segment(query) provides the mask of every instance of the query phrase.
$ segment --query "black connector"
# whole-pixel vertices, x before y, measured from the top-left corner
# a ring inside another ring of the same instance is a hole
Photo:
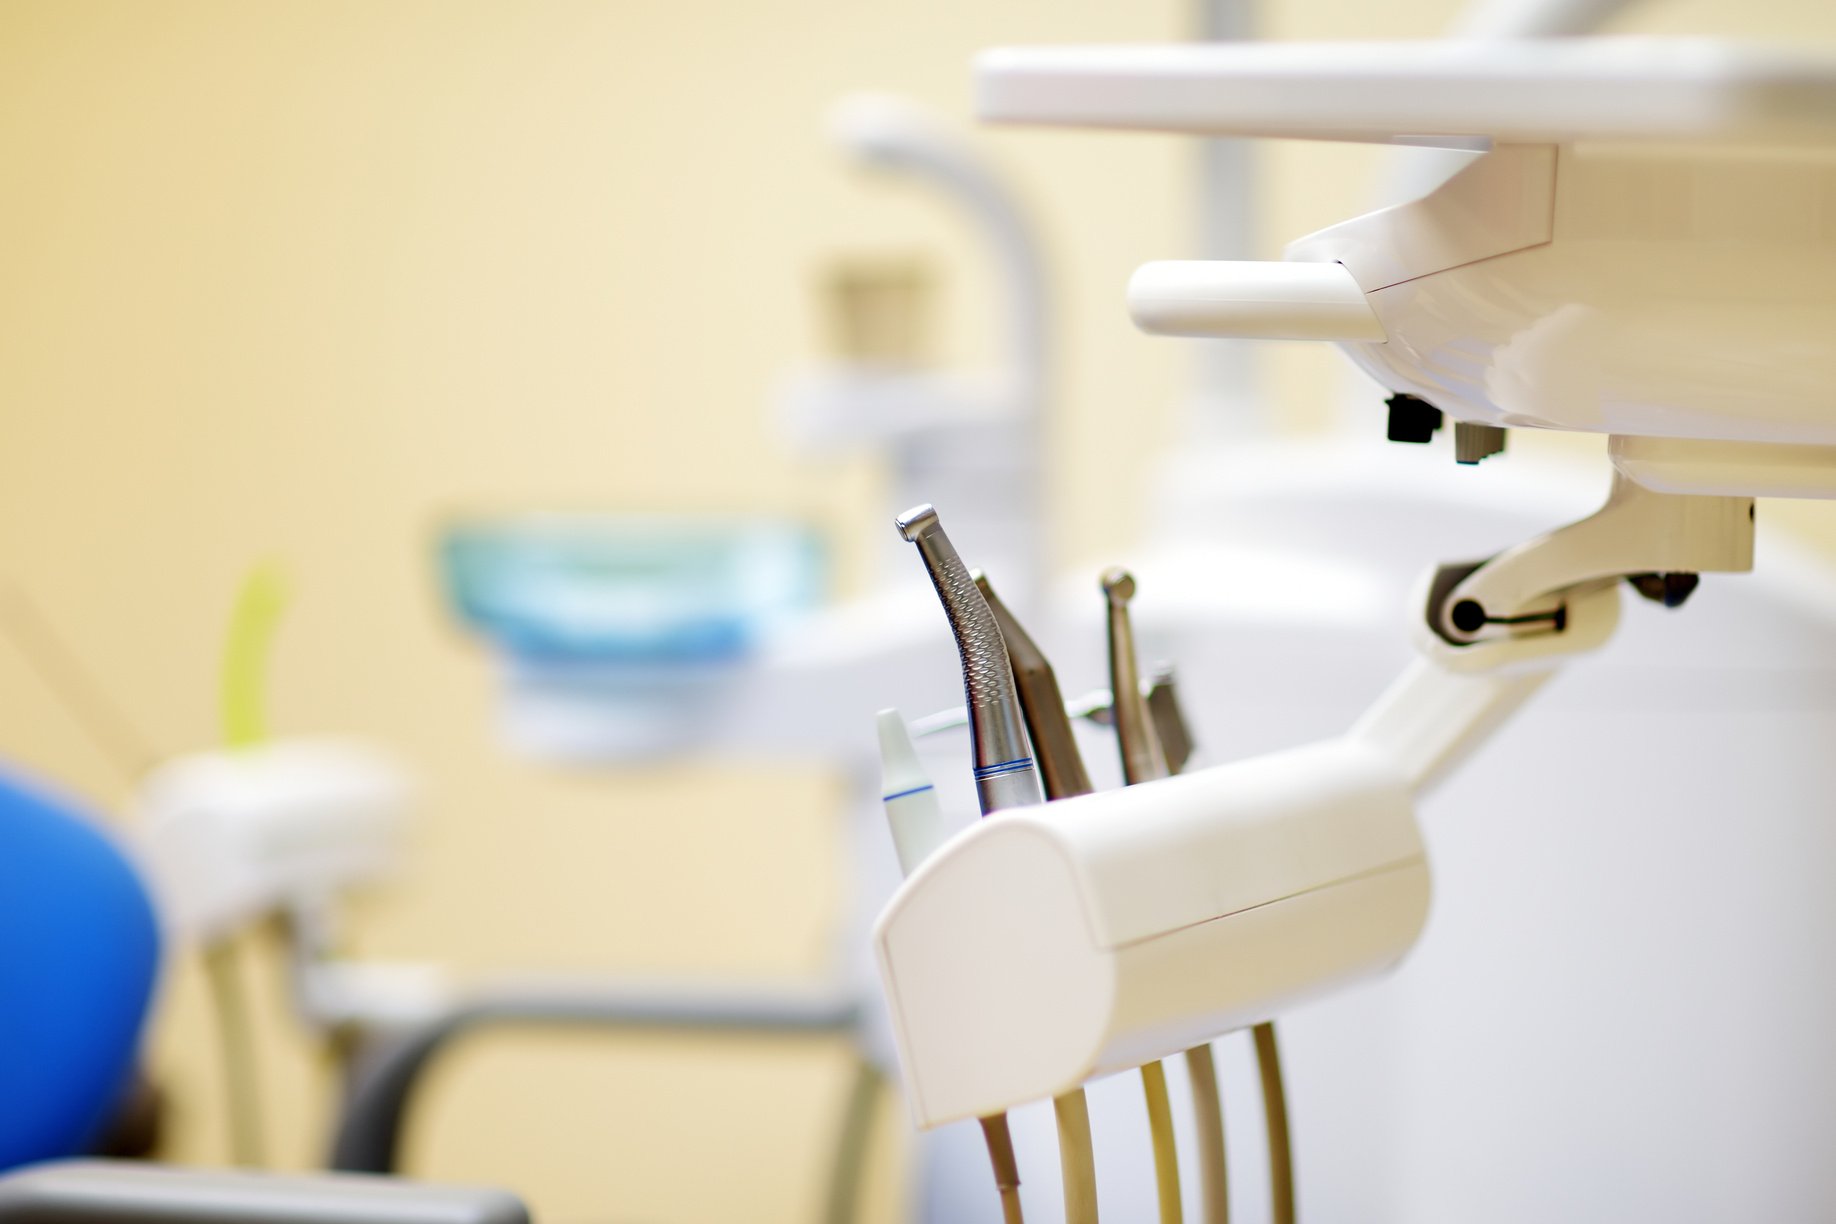
[[[1397,394],[1387,399],[1388,415],[1387,438],[1393,442],[1427,444],[1442,426],[1444,418],[1442,411],[1426,401],[1410,394]]]
[[[1671,609],[1681,607],[1701,582],[1699,574],[1687,572],[1670,572],[1626,575],[1626,581],[1643,597]]]

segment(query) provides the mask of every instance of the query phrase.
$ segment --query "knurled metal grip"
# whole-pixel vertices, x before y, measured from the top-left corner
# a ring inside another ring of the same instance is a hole
[[[961,558],[943,530],[934,507],[925,504],[900,515],[895,522],[904,538],[916,545],[943,606],[960,656],[971,731],[975,783],[983,813],[1043,802],[1043,794],[1025,730],[1008,654],[997,622]]]

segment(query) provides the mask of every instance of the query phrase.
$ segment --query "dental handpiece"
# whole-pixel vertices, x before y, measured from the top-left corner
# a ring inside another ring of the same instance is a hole
[[[1092,793],[1094,788],[1075,742],[1068,710],[1049,660],[993,590],[986,577],[978,571],[971,575],[992,613],[1006,646],[1020,704],[1048,800]]]
[[[1137,589],[1133,578],[1125,569],[1115,568],[1105,571],[1100,582],[1106,598],[1112,708],[1126,785],[1167,778],[1170,773],[1153,712],[1141,686],[1135,641],[1128,606]],[[1212,1051],[1208,1043],[1189,1048],[1184,1054],[1193,1099],[1204,1224],[1229,1224],[1229,1197],[1222,1100]],[[1178,1162],[1164,1072],[1159,1063],[1143,1066],[1162,1224],[1180,1224],[1182,1216]]]
[[[1126,784],[1132,785],[1169,776],[1166,761],[1155,725],[1142,694],[1132,624],[1127,607],[1137,588],[1133,577],[1124,569],[1114,567],[1104,572],[1101,582],[1107,605],[1109,657],[1113,711]]]
[[[1055,800],[1094,791],[1074,739],[1069,716],[1050,661],[994,592],[986,577],[977,571],[972,576],[1004,638],[1026,726],[1032,740],[1047,797]],[[1095,1158],[1087,1098],[1080,1087],[1055,1096],[1053,1104],[1058,1133],[1066,1224],[1098,1224],[1099,1214]]]
[[[990,609],[941,526],[934,507],[926,503],[900,515],[895,521],[903,537],[916,545],[942,604],[954,637],[962,667],[979,806],[984,815],[1014,807],[1036,805],[1043,801],[1037,772],[1022,724],[1022,716],[1004,640]],[[991,1161],[1006,1224],[1023,1224],[1019,1175],[1006,1113],[998,1113],[978,1119]]]
[[[904,538],[915,544],[940,598],[960,656],[971,735],[975,782],[982,814],[1043,802],[1038,772],[1028,741],[1007,649],[993,613],[940,524],[935,509],[927,503],[898,516],[896,523]]]

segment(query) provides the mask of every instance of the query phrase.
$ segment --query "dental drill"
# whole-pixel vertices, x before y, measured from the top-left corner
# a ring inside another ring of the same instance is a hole
[[[998,596],[984,575],[976,571],[972,578],[994,617],[1006,644],[1024,720],[1035,750],[1047,798],[1053,800],[1090,793],[1094,790],[1075,742],[1065,703],[1049,660]],[[1054,1097],[1054,1114],[1058,1131],[1066,1224],[1097,1224],[1098,1215],[1095,1165],[1088,1102],[1081,1088]]]
[[[961,662],[974,761],[974,774],[979,804],[984,816],[1006,809],[1042,804],[1044,798],[1026,736],[1008,654],[992,612],[942,528],[934,508],[926,503],[902,514],[895,521],[903,538],[916,545],[945,611]],[[991,1111],[979,1117],[1007,1224],[1022,1223],[1017,1166],[1005,1111]]]
[[[1136,583],[1128,571],[1113,567],[1102,575],[1101,586],[1105,597],[1112,710],[1125,785],[1132,786],[1170,776],[1157,729],[1142,693],[1136,647],[1128,605],[1135,593]],[[1229,1212],[1223,1114],[1215,1061],[1208,1041],[1183,1052],[1191,1085],[1201,1160],[1201,1183],[1206,1224],[1227,1224]],[[1180,1180],[1163,1064],[1155,1062],[1143,1065],[1141,1073],[1146,1092],[1163,1224],[1180,1224]]]
[[[974,760],[974,775],[980,808],[984,815],[1010,808],[1035,805],[1044,801],[1036,766],[1027,738],[1007,650],[994,616],[928,503],[901,514],[896,521],[903,538],[916,545],[945,611],[961,661]]]

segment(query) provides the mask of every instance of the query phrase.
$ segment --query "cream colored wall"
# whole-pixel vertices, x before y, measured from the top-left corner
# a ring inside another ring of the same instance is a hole
[[[836,533],[847,582],[890,518],[867,465],[794,463],[768,418],[776,379],[820,351],[814,270],[839,252],[930,252],[942,265],[948,358],[983,355],[989,296],[966,235],[931,201],[848,172],[825,141],[824,109],[851,88],[901,91],[966,120],[970,54],[998,41],[1177,37],[1184,16],[1175,0],[1120,6],[1017,0],[532,3],[12,2],[0,20],[0,575],[25,587],[161,751],[213,741],[216,652],[235,583],[257,558],[281,557],[296,589],[276,660],[274,723],[284,732],[344,730],[388,742],[425,774],[428,813],[415,877],[362,915],[360,951],[489,966],[810,974],[825,968],[839,898],[841,782],[815,765],[565,774],[507,758],[496,740],[490,663],[445,617],[428,560],[436,523],[456,507],[537,505],[746,509],[811,516]],[[547,1219],[800,1220],[811,1214],[847,1065],[842,1049],[567,1038],[486,1042],[442,1074],[413,1133],[417,1170],[522,1187]],[[1174,396],[1180,358],[1122,326],[1115,296],[1135,261],[1178,248],[1187,157],[1179,141],[989,136],[1047,219],[1064,319],[1063,483],[1092,477],[1119,450],[1125,477],[1145,461],[1131,433]],[[0,752],[112,807],[128,792],[8,644],[0,643]],[[174,1153],[205,1162],[225,1155],[209,1028],[192,968],[172,974],[154,1048],[176,1098]],[[291,1166],[314,1159],[325,1120],[323,1086],[283,1013],[271,966],[261,980],[272,1148]],[[1071,512],[1104,539],[1127,538],[1102,495]]]
[[[968,56],[992,42],[1182,38],[1187,4],[1075,5],[1056,0],[726,0],[720,3],[117,3],[11,0],[0,22],[0,576],[27,589],[161,751],[211,742],[215,654],[234,584],[256,558],[282,557],[297,589],[277,660],[274,721],[282,731],[352,731],[388,742],[424,771],[428,814],[414,878],[361,915],[362,952],[489,965],[809,974],[822,968],[837,904],[840,781],[816,766],[561,774],[506,757],[495,741],[490,664],[444,617],[427,556],[436,522],[466,506],[720,507],[807,515],[834,530],[848,583],[889,513],[866,464],[801,465],[782,453],[768,416],[773,381],[821,347],[810,276],[835,253],[925,251],[942,261],[948,357],[982,355],[990,298],[965,237],[928,201],[844,171],[822,137],[824,106],[857,86],[899,91],[966,118]],[[846,1065],[841,1049],[710,1048],[683,1038],[488,1042],[446,1068],[413,1135],[417,1170],[522,1187],[546,1219],[807,1219]],[[1089,551],[1123,550],[1140,524],[1132,495],[1169,438],[1187,367],[1179,346],[1137,338],[1122,319],[1119,290],[1136,262],[1188,250],[1191,146],[1174,138],[1026,132],[984,135],[1029,189],[1055,260],[1064,396],[1052,422],[1056,502]],[[128,790],[9,645],[0,645],[0,752],[116,808]],[[1287,143],[1258,150],[1264,251],[1368,199],[1373,151]],[[176,1095],[175,1153],[206,1162],[224,1153],[209,1030],[192,968],[175,966],[154,1048]],[[284,1164],[310,1163],[325,1119],[323,1085],[282,1012],[270,965],[261,986],[274,1149]],[[1263,32],[1278,37],[1427,36],[1450,21],[1449,0],[1269,0]],[[1623,27],[1836,40],[1836,11],[1823,0],[1740,6],[1693,1],[1640,9]],[[1293,347],[1267,358],[1284,420],[1316,424],[1344,378],[1329,352]],[[875,1194],[878,1219],[890,1214],[897,1159],[887,1151]]]

